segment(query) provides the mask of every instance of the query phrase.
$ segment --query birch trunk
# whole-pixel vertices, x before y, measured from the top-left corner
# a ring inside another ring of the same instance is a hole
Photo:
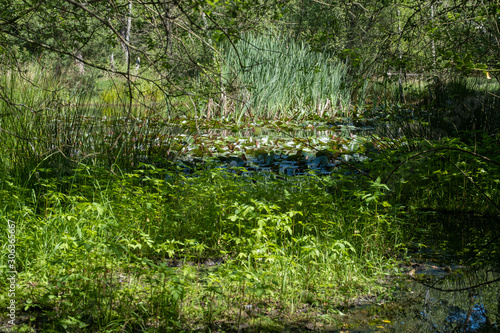
[[[84,63],[83,62],[83,58],[81,52],[76,53],[75,64],[77,68],[79,74],[82,75],[85,73]]]
[[[125,27],[122,31],[122,35],[124,41],[121,41],[122,48],[124,53],[124,60],[126,65],[128,66],[130,58],[130,52],[129,48],[131,28],[132,14],[132,0],[129,0],[128,9],[128,13]]]

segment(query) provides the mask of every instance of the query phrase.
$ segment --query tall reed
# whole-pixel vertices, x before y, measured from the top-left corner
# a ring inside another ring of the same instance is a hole
[[[221,88],[223,96],[232,100],[228,104],[221,103],[221,113],[239,121],[245,116],[271,118],[315,115],[332,117],[336,115],[344,115],[350,103],[350,94],[347,74],[347,66],[340,60],[323,53],[312,51],[308,45],[283,37],[278,38],[262,35],[254,35],[250,34],[245,36],[233,45],[225,45],[222,51],[221,74],[223,83]]]

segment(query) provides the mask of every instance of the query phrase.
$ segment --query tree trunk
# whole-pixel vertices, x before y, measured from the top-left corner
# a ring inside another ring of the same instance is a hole
[[[113,72],[116,70],[114,57],[114,53],[111,53],[110,56],[110,67]]]
[[[79,50],[76,55],[75,62],[76,67],[79,74],[82,75],[86,72],[85,71],[82,54],[81,53]]]
[[[431,38],[432,38],[431,42],[432,54],[433,70],[435,69],[436,65],[436,57],[435,44],[435,40],[431,33]],[[434,24],[434,5],[435,4],[431,3],[431,22],[433,26]]]
[[[167,41],[166,50],[167,54],[172,54],[172,24],[171,20],[172,20],[171,16],[172,8],[171,10],[171,5],[169,3],[165,3],[164,24],[165,29],[167,36]]]
[[[129,62],[130,58],[130,50],[128,44],[129,46],[130,40],[131,25],[132,17],[132,0],[129,0],[128,9],[128,14],[126,22],[126,26],[122,30],[122,35],[123,39],[121,42],[122,47],[124,54],[124,60],[127,67],[128,67]]]

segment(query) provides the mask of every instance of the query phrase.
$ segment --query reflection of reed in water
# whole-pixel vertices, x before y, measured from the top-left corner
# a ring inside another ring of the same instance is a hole
[[[219,136],[226,137],[231,136],[235,137],[235,136],[244,138],[247,137],[256,137],[269,136],[270,139],[277,138],[289,138],[293,137],[297,138],[320,137],[329,137],[340,132],[336,130],[322,130],[318,131],[314,130],[304,130],[282,131],[277,131],[273,130],[263,129],[259,127],[259,130],[253,129],[248,129],[235,131],[228,129],[209,129],[200,131],[201,134]]]

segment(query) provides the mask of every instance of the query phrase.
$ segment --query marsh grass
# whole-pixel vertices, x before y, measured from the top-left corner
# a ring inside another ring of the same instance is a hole
[[[135,81],[128,85],[122,80],[108,77],[106,86],[101,93],[98,87],[104,82],[101,74],[90,71],[85,75],[55,75],[50,65],[41,62],[6,72],[0,77],[3,95],[0,104],[2,115],[0,136],[2,140],[1,154],[4,168],[12,174],[14,179],[33,184],[40,173],[62,177],[72,174],[76,165],[81,162],[93,165],[130,169],[137,167],[142,162],[155,161],[159,155],[166,160],[175,158],[177,150],[172,149],[170,134],[172,130],[167,126],[148,126],[150,119],[160,123],[166,118],[164,112],[164,101],[147,81]]]
[[[347,72],[347,66],[339,59],[330,55],[311,50],[307,45],[283,37],[277,38],[261,35],[247,35],[234,44],[235,48],[229,45],[223,46],[208,65],[212,67],[184,78],[175,85],[165,84],[159,76],[148,72],[141,72],[141,77],[134,77],[130,80],[120,76],[112,75],[88,69],[84,75],[80,75],[70,69],[64,69],[50,61],[40,60],[17,69],[2,77],[17,81],[5,86],[6,90],[14,93],[12,102],[44,108],[48,102],[82,107],[96,109],[95,113],[110,117],[119,116],[137,117],[146,116],[170,118],[185,115],[211,118],[220,117],[239,122],[244,119],[269,118],[301,118],[313,115],[323,117],[348,116],[352,110],[351,105],[352,88]],[[18,84],[25,85],[24,89],[14,89]]]
[[[346,115],[349,109],[350,101],[349,81],[347,77],[347,66],[340,60],[318,52],[312,51],[306,44],[282,37],[249,34],[244,36],[233,45],[225,45],[221,51],[220,68],[221,74],[220,83],[220,95],[216,100],[218,115],[228,117],[239,122],[242,118],[300,118],[311,114],[330,117]]]

